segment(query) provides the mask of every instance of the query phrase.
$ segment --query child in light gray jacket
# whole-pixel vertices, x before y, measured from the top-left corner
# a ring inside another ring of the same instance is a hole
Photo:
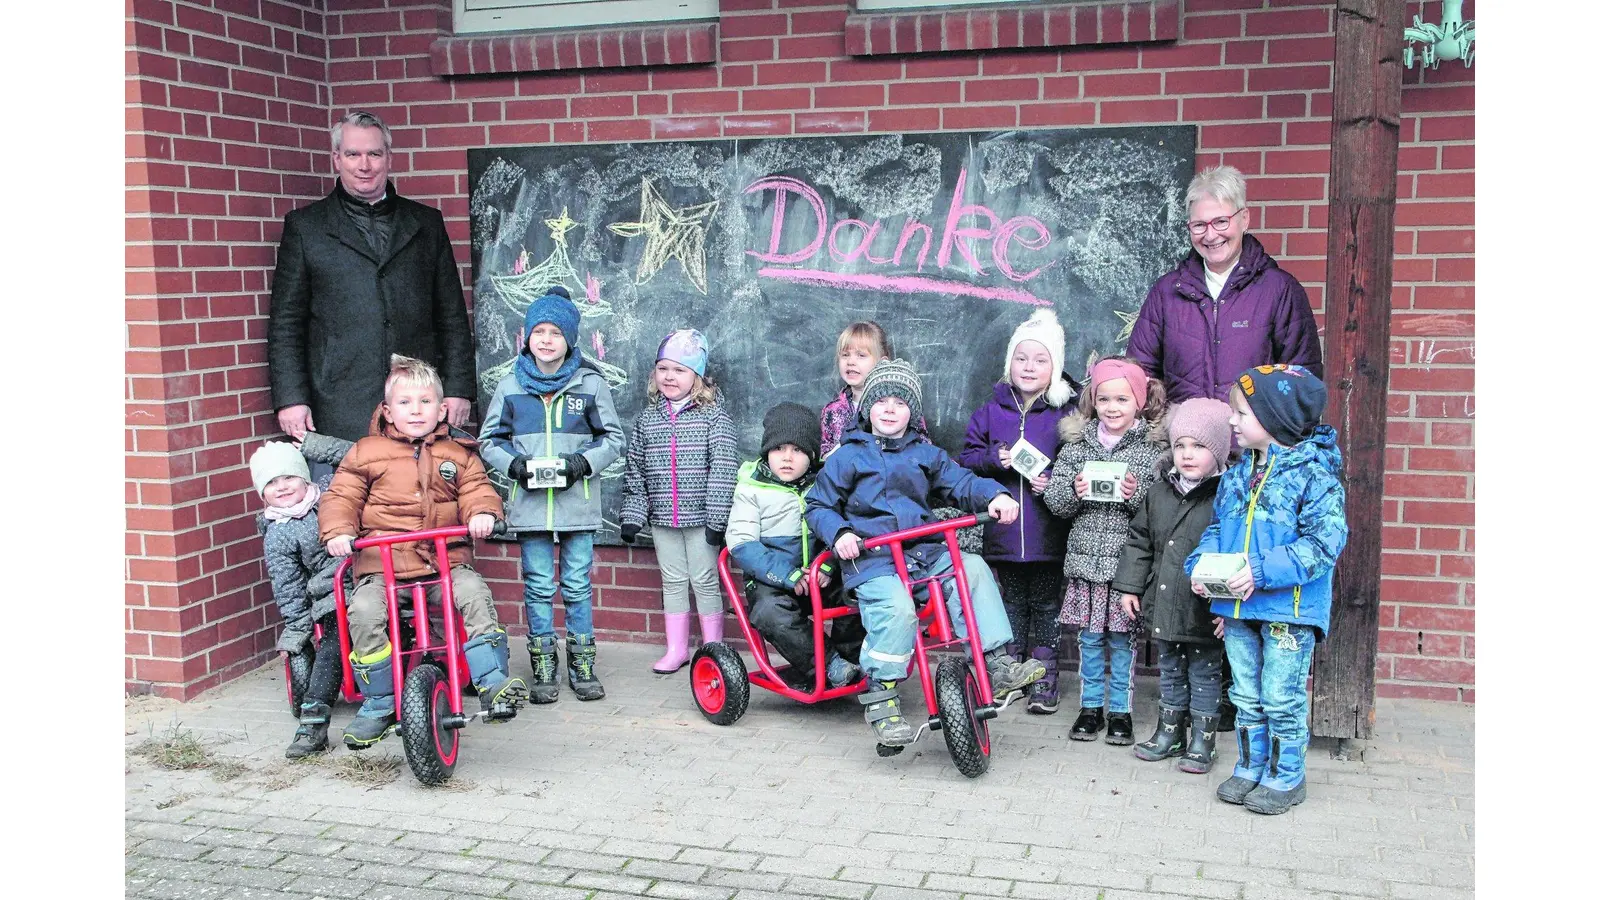
[[[593,621],[591,577],[594,533],[602,527],[600,473],[620,457],[626,440],[607,382],[578,349],[580,313],[559,285],[527,307],[524,340],[511,373],[501,379],[487,408],[480,434],[484,463],[510,476],[514,485],[506,507],[508,530],[520,536],[524,599],[529,628],[528,651],[534,676],[529,695],[532,703],[554,703],[559,697],[553,606],[556,589],[556,554],[560,555],[560,585],[565,608],[568,683],[579,700],[600,700],[606,694],[594,670],[596,652]],[[565,486],[529,489],[526,484],[537,459],[559,460]]]

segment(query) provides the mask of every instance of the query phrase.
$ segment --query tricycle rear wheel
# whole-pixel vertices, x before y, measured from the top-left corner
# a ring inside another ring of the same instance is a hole
[[[399,725],[408,764],[420,782],[430,785],[441,784],[451,777],[459,752],[459,730],[444,727],[443,719],[451,715],[449,682],[443,670],[429,660],[413,668],[404,679],[400,709]]]
[[[722,642],[713,642],[704,645],[695,653],[691,661],[690,683],[696,705],[706,719],[717,725],[733,725],[745,712],[749,703],[750,689],[746,667],[738,653]]]
[[[987,722],[976,716],[979,706],[976,676],[965,659],[947,658],[938,666],[935,678],[935,689],[941,725],[947,746],[958,770],[968,778],[975,778],[987,771],[990,761],[990,739]]]

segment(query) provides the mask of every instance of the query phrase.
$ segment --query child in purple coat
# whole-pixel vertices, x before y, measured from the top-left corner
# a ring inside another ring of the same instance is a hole
[[[1065,333],[1053,311],[1041,308],[1015,329],[1010,339],[1001,381],[995,385],[993,399],[972,414],[958,463],[981,476],[1001,481],[1021,503],[1019,519],[1009,525],[992,523],[984,527],[983,556],[996,575],[1015,642],[1007,651],[1015,658],[1027,654],[1042,663],[1046,673],[1029,687],[1029,713],[1050,714],[1058,711],[1057,666],[1060,609],[1067,522],[1051,514],[1041,497],[1051,477],[1048,470],[1029,479],[1014,468],[1012,448],[1021,437],[1045,459],[1053,462],[1059,449],[1058,424],[1069,413],[1076,386],[1062,372]]]

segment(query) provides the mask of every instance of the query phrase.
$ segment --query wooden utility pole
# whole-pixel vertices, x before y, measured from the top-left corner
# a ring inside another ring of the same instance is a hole
[[[1344,458],[1349,540],[1336,569],[1329,639],[1316,650],[1311,725],[1314,734],[1345,739],[1370,737],[1373,728],[1380,575],[1395,206],[1401,101],[1404,0],[1337,0],[1334,23],[1333,107],[1327,248],[1327,281],[1324,293],[1326,376],[1330,397],[1325,420],[1337,427]]]

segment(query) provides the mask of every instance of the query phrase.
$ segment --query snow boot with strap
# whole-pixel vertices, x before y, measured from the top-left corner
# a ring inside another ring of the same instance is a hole
[[[865,719],[872,728],[875,736],[880,744],[889,747],[904,747],[915,739],[917,731],[903,715],[899,705],[897,682],[870,679],[865,692],[857,696],[858,701],[865,706]]]
[[[1147,761],[1157,761],[1166,759],[1180,754],[1184,744],[1189,717],[1188,710],[1164,707],[1160,708],[1157,727],[1151,738],[1136,745],[1133,752],[1137,758]]]
[[[1282,814],[1306,799],[1305,773],[1306,742],[1288,743],[1275,736],[1271,740],[1272,747],[1269,771],[1259,785],[1245,797],[1243,805],[1252,811],[1268,815]]]
[[[593,635],[573,635],[569,633],[566,639],[567,659],[567,673],[569,686],[580,701],[591,701],[605,698],[605,689],[594,672],[597,649]]]
[[[1236,735],[1239,751],[1239,758],[1231,776],[1218,787],[1217,794],[1219,799],[1232,804],[1242,804],[1246,798],[1257,786],[1264,776],[1267,766],[1268,746],[1267,725],[1263,722],[1253,725],[1238,725]]]
[[[519,704],[527,697],[527,685],[521,677],[509,675],[509,639],[503,629],[498,628],[469,640],[463,649],[472,681],[478,692],[482,709],[488,722],[497,722],[515,718]]]
[[[330,705],[321,703],[302,704],[299,725],[293,741],[286,751],[285,756],[289,759],[300,759],[328,749],[328,732],[331,713]]]
[[[396,727],[392,647],[386,644],[382,650],[367,657],[360,657],[353,650],[350,657],[352,673],[356,686],[365,699],[354,718],[347,724],[342,736],[347,748],[359,750],[373,745]]]
[[[529,689],[530,701],[536,704],[556,703],[559,698],[559,684],[557,679],[558,661],[556,648],[557,644],[556,636],[552,635],[529,636],[527,649],[532,671],[532,682]]]

